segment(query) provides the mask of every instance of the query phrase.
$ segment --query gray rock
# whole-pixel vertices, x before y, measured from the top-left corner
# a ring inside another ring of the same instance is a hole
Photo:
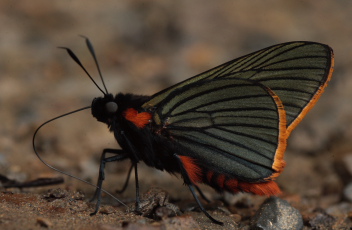
[[[254,230],[295,230],[299,230],[303,228],[303,221],[302,216],[297,209],[293,208],[288,202],[277,197],[270,197],[264,202],[254,216],[251,221],[251,229]]]

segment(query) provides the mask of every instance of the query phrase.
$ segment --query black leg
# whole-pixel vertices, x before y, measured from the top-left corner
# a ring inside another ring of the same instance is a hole
[[[194,185],[191,181],[187,172],[184,168],[181,160],[177,154],[174,154],[174,156],[177,160],[180,167],[180,171],[185,183],[186,184],[187,184],[193,196],[202,212],[213,222],[220,225],[224,225],[223,224],[222,222],[215,219],[206,211],[202,204],[199,200],[197,195],[194,189]]]
[[[223,222],[217,220],[212,217],[205,209],[202,204],[199,200],[197,194],[195,192],[193,184],[188,184],[188,186],[199,207],[204,214],[213,222],[220,225],[223,225]]]
[[[119,149],[104,149],[101,158],[100,162],[99,175],[97,184],[97,188],[93,197],[91,201],[97,200],[95,211],[89,215],[94,215],[98,212],[101,202],[101,192],[103,180],[105,179],[105,175],[104,171],[105,167],[105,164],[109,162],[120,161],[128,158],[128,154],[124,151]],[[117,154],[116,156],[108,157],[104,156],[108,153]]]
[[[135,179],[136,195],[135,212],[138,214],[140,214],[139,207],[140,209],[140,195],[139,186],[138,175],[137,164],[135,163],[134,162],[133,166],[135,169]]]
[[[136,205],[135,212],[137,213],[141,213],[139,212],[140,204],[140,198],[139,187],[138,176],[137,161],[135,161],[134,160],[132,168],[133,166],[135,169],[135,175],[136,193]],[[121,134],[124,138],[127,144],[132,151],[132,152],[136,152],[136,151],[134,147],[127,137],[125,136],[124,132],[121,132]]]
[[[116,190],[116,194],[117,193],[121,194],[122,193],[127,189],[130,178],[131,173],[133,168],[133,163],[130,167],[129,171],[128,172],[127,177],[123,186],[122,189],[118,190]]]
[[[208,203],[212,202],[204,195],[204,194],[200,188],[196,185],[194,185],[194,186],[199,194],[202,198],[203,199]]]

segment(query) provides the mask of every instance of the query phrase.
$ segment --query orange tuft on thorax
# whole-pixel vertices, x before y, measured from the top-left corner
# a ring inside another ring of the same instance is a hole
[[[146,112],[138,113],[138,111],[132,108],[128,108],[123,114],[123,115],[125,118],[127,120],[133,123],[139,128],[144,128],[150,121],[152,117],[152,116],[150,113]]]

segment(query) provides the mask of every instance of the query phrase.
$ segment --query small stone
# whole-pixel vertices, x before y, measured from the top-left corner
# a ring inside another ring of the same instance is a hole
[[[109,206],[103,206],[105,207],[101,207],[99,210],[99,213],[108,215],[109,214],[115,213],[116,211],[113,207]]]
[[[156,219],[162,219],[168,217],[172,217],[180,214],[181,213],[179,209],[176,205],[169,203],[169,194],[165,191],[161,189],[157,188],[150,188],[146,193],[142,195],[139,206],[139,210],[138,210],[142,215],[142,216],[151,218]]]
[[[158,207],[155,212],[156,219],[160,218],[162,219],[168,217],[173,217],[182,214],[178,206],[170,203],[169,203],[162,207]],[[159,210],[160,209],[162,210]]]
[[[38,217],[37,220],[37,225],[38,223],[41,227],[50,228],[52,225],[52,223],[47,219],[40,217]]]
[[[270,197],[263,203],[251,221],[251,229],[254,230],[295,230],[295,229],[299,230],[303,228],[303,221],[302,216],[297,209],[293,208],[288,202],[277,197]]]
[[[85,196],[84,193],[83,193],[79,191],[78,192],[74,192],[71,196],[72,199],[77,200],[84,200]]]
[[[316,213],[316,215],[312,217],[309,221],[309,224],[312,229],[332,229],[332,227],[336,221],[336,219],[332,216],[328,214],[323,210],[319,210],[321,209],[315,211]]]
[[[48,193],[42,196],[46,199],[50,201],[57,199],[61,199],[67,197],[68,195],[68,191],[64,190],[60,188],[56,188],[58,189],[52,189],[48,190]]]

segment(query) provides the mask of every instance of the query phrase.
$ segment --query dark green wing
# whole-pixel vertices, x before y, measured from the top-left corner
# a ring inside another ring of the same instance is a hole
[[[229,78],[231,79],[213,79],[200,81],[180,87],[170,93],[159,103],[154,113],[153,120],[166,136],[182,151],[177,153],[181,155],[185,154],[202,164],[202,168],[209,168],[227,175],[249,182],[261,181],[282,170],[283,155],[286,144],[286,132],[285,113],[280,100],[271,90],[259,83],[250,80]]]
[[[288,134],[292,131],[310,109],[317,101],[331,77],[333,69],[333,56],[332,49],[328,46],[323,44],[310,42],[290,42],[269,47],[231,61],[179,83],[156,94],[147,102],[142,106],[146,109],[157,106],[164,98],[176,89],[195,82],[217,78],[231,78],[250,79],[259,82],[272,90],[281,100],[284,106],[287,116],[287,126]]]

